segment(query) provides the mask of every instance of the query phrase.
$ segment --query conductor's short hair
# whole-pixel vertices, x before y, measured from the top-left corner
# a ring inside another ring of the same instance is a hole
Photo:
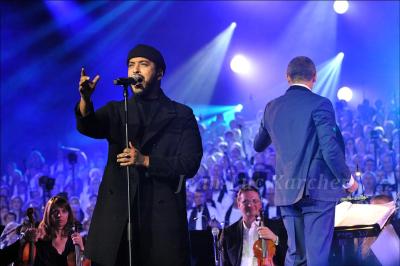
[[[291,79],[291,80],[295,82],[298,81],[309,81],[313,79],[313,78],[316,74],[316,68],[314,62],[309,58],[305,56],[297,56],[290,61],[287,68],[287,74]]]

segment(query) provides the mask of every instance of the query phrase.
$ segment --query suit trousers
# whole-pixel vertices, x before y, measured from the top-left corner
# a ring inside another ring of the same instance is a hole
[[[299,265],[318,266],[322,266],[329,265],[329,255],[332,242],[334,228],[335,202],[316,200],[306,196],[299,201],[292,205],[285,206],[281,206],[281,212],[286,230],[288,235],[288,249],[285,260],[285,266]]]

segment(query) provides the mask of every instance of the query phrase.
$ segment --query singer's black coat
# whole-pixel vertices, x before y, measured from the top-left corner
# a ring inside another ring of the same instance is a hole
[[[222,249],[222,261],[223,266],[240,266],[242,258],[243,240],[243,219],[240,220],[229,226],[224,228],[223,232],[221,236],[220,242]],[[264,224],[275,234],[279,237],[279,244],[276,248],[276,254],[273,259],[275,265],[277,266],[284,265],[285,256],[287,249],[287,234],[283,222],[281,218],[268,219],[264,220]]]
[[[145,122],[147,126],[143,129],[137,105],[138,100],[133,97],[129,100],[128,108],[129,140],[144,154],[150,156],[150,165],[148,169],[137,167],[131,167],[131,186],[133,191],[132,198],[136,207],[139,199],[139,211],[134,210],[134,229],[133,244],[135,249],[139,248],[142,260],[139,265],[166,265],[176,266],[189,264],[189,245],[186,215],[186,195],[184,178],[192,177],[197,171],[202,157],[202,144],[196,120],[190,108],[169,99],[161,91],[157,107],[152,113],[149,120]],[[95,138],[107,139],[109,146],[107,164],[99,191],[97,204],[95,208],[87,241],[86,254],[98,264],[107,266],[115,264],[119,246],[128,219],[127,206],[127,182],[124,168],[117,165],[116,158],[117,154],[121,153],[125,147],[124,106],[122,102],[111,102],[94,112],[92,106],[92,112],[83,118],[76,107],[77,127],[82,134]],[[139,134],[141,141],[136,141]]]

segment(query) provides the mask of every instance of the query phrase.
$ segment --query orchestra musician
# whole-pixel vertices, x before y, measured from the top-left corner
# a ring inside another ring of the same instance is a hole
[[[258,189],[252,186],[246,185],[239,190],[237,197],[237,204],[242,214],[242,219],[224,229],[220,240],[220,244],[222,248],[222,261],[224,266],[237,266],[242,265],[250,266],[257,265],[257,259],[254,255],[253,248],[254,243],[260,238],[270,241],[276,246],[275,256],[272,258],[274,266],[283,265],[287,248],[287,235],[283,223],[281,219],[269,219],[265,217],[264,221],[264,226],[260,226],[257,218],[262,212],[262,204]]]
[[[11,245],[6,247],[0,251],[0,265],[8,265],[12,263],[15,265],[46,266],[76,266],[74,263],[68,262],[68,258],[75,258],[75,246],[77,246],[82,254],[84,247],[82,238],[78,232],[71,233],[74,225],[74,218],[71,207],[66,199],[60,196],[54,196],[47,202],[42,220],[37,228],[29,226],[25,224],[20,226],[23,237],[19,240]],[[35,222],[31,221],[32,225]]]

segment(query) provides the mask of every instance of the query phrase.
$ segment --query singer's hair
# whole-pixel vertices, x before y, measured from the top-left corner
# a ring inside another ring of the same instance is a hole
[[[309,81],[313,79],[313,78],[316,74],[316,68],[314,62],[309,58],[305,56],[300,56],[293,58],[289,63],[287,69],[287,74],[291,79],[293,82],[304,81]]]
[[[38,227],[44,229],[45,234],[44,239],[47,240],[51,240],[56,237],[56,233],[58,229],[56,220],[54,216],[54,209],[61,208],[67,210],[68,214],[68,218],[67,223],[62,230],[62,236],[68,236],[73,226],[74,222],[74,218],[72,210],[69,203],[68,203],[67,199],[61,196],[54,196],[46,204],[44,213],[43,218]]]

